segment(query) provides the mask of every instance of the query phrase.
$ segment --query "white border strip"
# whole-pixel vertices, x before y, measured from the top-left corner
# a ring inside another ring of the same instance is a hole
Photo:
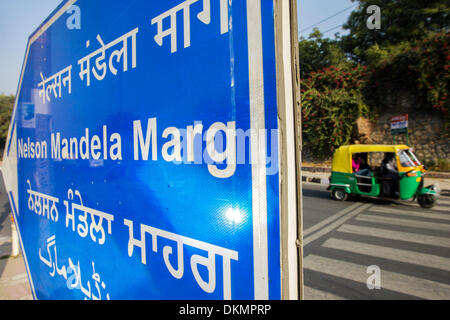
[[[63,13],[65,13],[68,8],[74,4],[77,0],[70,0],[56,12],[54,16],[53,16],[43,25],[38,29],[39,31],[34,34],[30,40],[30,45],[39,38],[39,36],[43,34]]]
[[[247,0],[247,16],[249,75],[250,111],[251,144],[252,166],[252,205],[253,227],[253,246],[254,268],[254,296],[256,300],[264,300],[269,299],[268,280],[268,251],[267,228],[267,213],[266,158],[266,147],[265,134],[261,136],[260,132],[265,132],[265,112],[264,91],[262,35],[261,0]]]
[[[297,218],[297,194],[296,165],[295,130],[293,93],[292,72],[291,41],[291,34],[290,1],[282,1],[282,5],[281,20],[282,34],[281,38],[283,50],[283,58],[282,56],[284,75],[285,105],[280,107],[285,107],[285,125],[287,145],[286,153],[287,171],[286,187],[287,197],[287,252],[287,265],[289,284],[288,295],[288,299],[293,300],[298,299],[298,249],[296,245],[297,237],[297,227],[298,223]]]

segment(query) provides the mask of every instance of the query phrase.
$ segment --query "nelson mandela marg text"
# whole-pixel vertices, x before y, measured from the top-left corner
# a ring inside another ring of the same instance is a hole
[[[193,125],[189,125],[184,128],[168,127],[163,130],[160,139],[158,135],[157,117],[148,119],[146,124],[137,119],[131,123],[127,132],[111,132],[107,125],[102,125],[101,129],[83,128],[78,136],[66,137],[59,132],[51,132],[48,139],[34,140],[29,137],[18,138],[18,159],[51,159],[56,161],[65,160],[103,160],[120,161],[124,160],[143,161],[157,161],[162,157],[164,161],[173,163],[177,165],[202,164],[206,163],[209,173],[216,178],[228,178],[234,175],[237,164],[265,164],[266,175],[273,175],[278,173],[278,129],[236,129],[236,121],[212,123],[206,131],[201,121],[194,121]],[[122,148],[122,142],[124,137],[130,140],[126,145],[133,145],[133,149],[128,152]],[[162,150],[157,150],[160,145]]]

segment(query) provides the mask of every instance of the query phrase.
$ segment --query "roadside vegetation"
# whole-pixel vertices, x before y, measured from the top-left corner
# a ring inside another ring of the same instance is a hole
[[[411,108],[423,111],[434,110],[439,111],[444,123],[442,135],[448,137],[450,132],[449,100],[448,93],[450,89],[450,32],[449,23],[450,8],[447,1],[397,0],[358,0],[358,5],[344,26],[350,33],[341,37],[338,33],[333,40],[327,39],[316,29],[306,38],[300,38],[299,44],[301,79],[302,119],[304,147],[318,159],[327,159],[337,147],[350,142],[353,125],[358,117],[363,116],[373,119],[387,111],[393,101],[389,98],[400,92],[413,96],[415,103]],[[381,30],[369,30],[365,24],[369,16],[366,12],[368,5],[378,5],[381,9]]]
[[[0,94],[0,155],[2,155],[6,140],[10,122],[10,120],[14,104],[15,98],[13,95],[6,95]]]

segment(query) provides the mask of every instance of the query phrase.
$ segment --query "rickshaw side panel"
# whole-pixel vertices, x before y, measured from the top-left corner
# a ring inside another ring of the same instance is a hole
[[[417,197],[419,204],[423,207],[430,208],[434,204],[430,202],[433,196],[439,193],[438,189],[434,186],[424,187],[424,168],[407,145],[346,145],[339,148],[335,151],[333,157],[329,189],[332,193],[336,190],[342,190],[351,195],[363,195],[375,197],[382,195],[384,177],[380,175],[379,166],[372,166],[371,181],[371,187],[370,192],[366,192],[369,188],[368,182],[361,181],[361,178],[354,173],[352,169],[352,154],[361,153],[369,153],[376,152],[391,153],[395,154],[397,164],[399,196],[400,200],[406,200]],[[403,154],[404,159],[400,160]]]
[[[370,192],[364,192],[359,189],[357,185],[357,180],[354,173],[350,173],[336,172],[332,172],[331,176],[330,185],[330,191],[338,188],[343,190],[347,193],[351,195],[357,195],[378,196],[380,193],[380,185],[375,182],[375,178],[372,176],[372,187]]]
[[[405,200],[411,199],[411,198],[415,196],[420,189],[419,187],[423,178],[422,176],[422,172],[418,171],[417,171],[415,176],[409,176],[405,173],[403,173],[399,172],[399,177],[400,195],[400,199]]]
[[[337,188],[342,189],[348,194],[352,194],[354,189],[354,185],[355,185],[353,174],[350,173],[336,172],[333,171],[331,174],[330,183],[330,191],[332,191]]]
[[[376,178],[372,176],[371,184],[372,184],[371,190],[370,192],[366,192],[360,191],[358,187],[355,182],[355,184],[356,194],[365,195],[374,197],[378,197],[380,195],[381,189],[380,184],[376,182]],[[356,182],[356,179],[355,180]]]

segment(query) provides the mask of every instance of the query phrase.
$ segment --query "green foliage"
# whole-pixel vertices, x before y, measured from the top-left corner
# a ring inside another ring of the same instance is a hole
[[[450,170],[450,161],[447,159],[438,158],[437,161],[431,160],[427,161],[426,160],[424,164],[427,170],[436,171],[440,171],[449,172]]]
[[[302,101],[303,137],[305,146],[317,157],[321,159],[325,159],[329,157],[337,147],[349,142],[355,121],[359,116],[367,115],[369,110],[363,101],[361,90],[364,84],[364,78],[366,74],[365,67],[358,66],[347,71],[343,69],[332,66],[310,74],[310,77],[304,80],[301,91]]]
[[[375,45],[384,46],[390,46],[414,39],[419,40],[424,38],[430,33],[445,31],[448,26],[450,11],[448,0],[368,0],[358,0],[359,6],[353,11],[344,27],[351,32],[347,35],[342,37],[340,43],[345,52],[351,55],[356,61],[367,62],[367,58],[368,49]],[[369,16],[366,11],[369,5],[376,5],[380,7],[381,11],[381,30],[371,30],[367,28],[366,23]]]
[[[440,159],[442,158],[438,159],[438,162],[435,168],[434,169],[438,171],[450,171],[450,161],[447,159]]]
[[[308,39],[301,37],[299,43],[300,69],[300,74],[301,78],[305,78],[312,72],[320,70],[327,67],[334,66],[345,68],[353,64],[347,60],[343,51],[336,42],[329,39],[324,39],[319,30],[315,28],[308,38]]]
[[[3,149],[4,146],[6,141],[11,116],[15,98],[13,95],[8,96],[4,95],[0,95],[0,149]]]
[[[413,104],[410,108],[425,112],[432,110],[440,112],[444,121],[444,135],[449,135],[450,123],[448,94],[450,87],[449,17],[450,13],[449,0],[351,0],[360,4],[353,12],[344,26],[351,33],[335,40],[325,39],[319,31],[315,29],[308,39],[301,38],[299,42],[303,125],[303,133],[305,148],[312,152],[317,158],[325,158],[331,155],[334,149],[349,142],[355,121],[361,115],[372,117],[396,107],[396,103],[406,101]],[[369,15],[366,11],[369,5],[378,5],[381,10],[381,30],[369,30],[366,23]]]
[[[448,94],[450,87],[450,46],[449,48],[450,33],[439,33],[427,38],[421,42],[416,42],[414,47],[411,49],[418,57],[417,63],[409,68],[418,74],[417,85],[418,89],[422,91],[428,103],[434,108],[448,115],[449,103]]]
[[[425,39],[402,43],[395,46],[387,47],[382,50],[378,48],[369,49],[371,57],[378,56],[372,60],[368,79],[365,90],[365,98],[374,111],[383,112],[390,106],[386,100],[386,96],[391,96],[401,91],[413,94],[417,100],[416,108],[434,109],[441,112],[445,123],[444,134],[448,134],[450,126],[448,93],[450,88],[450,50],[449,45],[450,33],[442,32],[428,35]]]

